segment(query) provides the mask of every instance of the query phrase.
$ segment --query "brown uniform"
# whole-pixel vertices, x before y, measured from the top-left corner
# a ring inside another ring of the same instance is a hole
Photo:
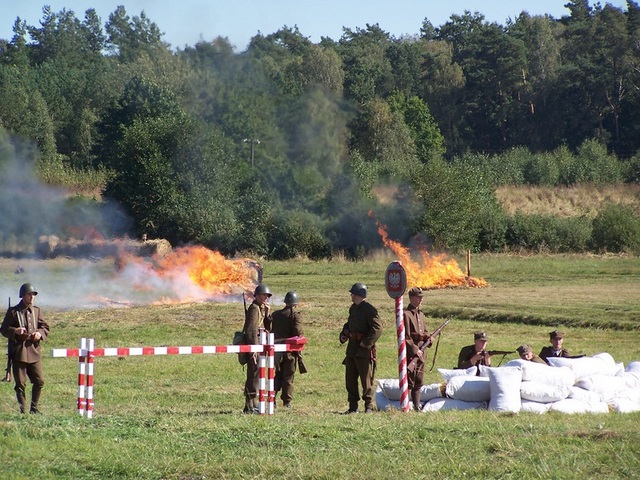
[[[257,397],[259,385],[259,378],[258,363],[256,359],[256,355],[252,355],[246,365],[247,370],[244,390],[245,398],[245,403],[244,412],[256,411],[258,407]],[[259,328],[264,322],[265,318],[264,311],[265,313],[264,305],[261,306],[255,301],[248,307],[243,330],[245,334],[246,343],[252,345],[260,343],[259,334]]]
[[[425,317],[423,312],[411,303],[404,311],[404,322],[405,334],[406,354],[407,362],[414,358],[420,349],[421,342],[428,340],[429,334],[425,327]],[[417,407],[420,403],[420,391],[423,384],[426,353],[422,357],[418,359],[415,368],[407,371],[408,388],[411,393],[411,397],[413,404]]]
[[[345,366],[345,381],[350,411],[357,411],[360,398],[358,381],[360,381],[363,391],[362,395],[365,405],[365,410],[373,410],[373,387],[374,373],[373,366],[375,359],[375,344],[382,333],[382,323],[376,308],[364,299],[360,304],[353,303],[349,310],[349,317],[341,333],[341,337],[348,332],[348,342],[346,350],[346,356],[343,362]]]
[[[459,353],[458,364],[457,368],[461,369],[465,369],[474,366],[484,365],[485,366],[491,366],[490,358],[484,357],[480,358],[480,360],[473,364],[471,362],[471,358],[477,353],[475,344],[463,347]]]
[[[301,323],[301,314],[294,307],[287,305],[286,307],[273,313],[270,318],[265,319],[265,328],[275,335],[275,343],[282,343],[283,340],[291,337],[303,335]],[[276,352],[275,357],[275,375],[274,382],[275,392],[282,391],[281,396],[284,406],[289,406],[292,400],[294,375],[297,367],[298,352]]]
[[[9,308],[6,313],[0,329],[0,333],[12,341],[11,349],[13,364],[13,373],[15,381],[16,396],[22,413],[26,411],[26,381],[28,377],[32,384],[32,393],[30,411],[37,412],[39,399],[44,383],[44,377],[41,359],[41,341],[45,341],[49,333],[49,326],[41,316],[40,308],[34,305],[28,307],[22,300],[18,305]],[[28,338],[24,339],[16,337],[16,331],[22,327],[26,329]],[[36,332],[40,332],[41,340],[34,342],[29,338]]]

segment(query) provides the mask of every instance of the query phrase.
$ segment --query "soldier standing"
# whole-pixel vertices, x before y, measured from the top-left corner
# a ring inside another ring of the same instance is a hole
[[[25,283],[20,287],[19,294],[21,300],[16,306],[8,308],[0,329],[0,333],[12,342],[11,349],[13,372],[15,383],[16,398],[20,406],[21,413],[25,413],[27,407],[26,394],[26,382],[28,377],[32,384],[32,393],[29,413],[39,413],[38,406],[41,393],[44,383],[44,377],[41,359],[41,342],[47,339],[49,332],[49,326],[41,316],[40,308],[34,305],[34,299],[38,293],[31,283]]]
[[[349,317],[340,334],[340,343],[348,341],[346,356],[343,362],[345,366],[345,382],[348,395],[349,408],[347,413],[357,413],[360,398],[358,381],[360,381],[363,390],[362,395],[365,406],[365,413],[373,413],[373,383],[375,370],[376,354],[375,344],[382,333],[382,323],[376,308],[367,301],[367,286],[362,283],[355,283],[350,289],[352,304],[349,309]]]
[[[423,300],[424,294],[423,290],[419,287],[415,287],[409,290],[409,304],[404,311],[404,319],[406,354],[407,360],[413,359],[416,355],[418,359],[414,367],[407,371],[408,388],[411,393],[411,399],[415,410],[420,411],[421,409],[420,397],[421,393],[421,388],[423,384],[426,355],[420,348],[421,342],[428,342],[427,347],[431,346],[432,340],[425,326],[425,318],[424,313],[420,310],[420,306]]]
[[[273,295],[267,285],[261,283],[257,285],[254,291],[254,300],[248,308],[246,314],[243,330],[245,337],[246,344],[251,345],[259,344],[259,327],[265,323],[265,319],[269,319],[269,298]],[[254,351],[251,355],[246,365],[247,369],[244,391],[245,399],[244,413],[259,413],[258,403],[256,399],[258,393],[259,383],[258,358],[258,353]]]
[[[291,337],[303,335],[301,323],[301,315],[297,308],[299,301],[299,295],[294,291],[290,291],[286,293],[284,300],[285,307],[273,313],[270,319],[265,317],[265,328],[275,335],[275,343],[280,343],[284,340]],[[299,352],[276,352],[275,357],[275,372],[274,385],[276,394],[281,391],[281,399],[285,408],[290,408],[292,399],[294,377],[298,362]]]

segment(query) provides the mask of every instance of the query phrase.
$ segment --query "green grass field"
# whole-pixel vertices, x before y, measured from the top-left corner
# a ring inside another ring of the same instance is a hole
[[[372,415],[341,415],[347,407],[342,360],[345,348],[338,343],[338,332],[347,317],[350,284],[362,280],[369,286],[371,303],[378,307],[386,328],[378,345],[379,363],[376,378],[397,378],[394,302],[384,291],[384,273],[391,257],[381,257],[363,262],[264,262],[264,280],[275,294],[272,301],[276,308],[289,288],[301,293],[305,333],[309,340],[304,356],[310,373],[296,376],[293,410],[276,409],[274,417],[242,415],[244,372],[233,355],[197,355],[149,357],[95,358],[95,417],[90,421],[76,414],[78,359],[54,359],[49,356],[50,348],[76,348],[81,336],[94,337],[98,347],[229,344],[243,317],[242,303],[209,303],[108,309],[44,311],[53,331],[45,349],[44,367],[47,380],[39,416],[19,416],[12,385],[0,384],[0,478],[138,478],[142,479],[279,478],[340,479],[371,478],[636,478],[640,477],[640,414],[499,414],[487,411],[420,413],[378,412]],[[610,353],[618,363],[640,360],[640,258],[623,256],[534,256],[478,255],[472,259],[471,275],[485,278],[491,286],[480,289],[453,288],[429,291],[423,303],[431,330],[452,314],[453,318],[441,340],[435,368],[453,368],[460,348],[472,342],[472,332],[480,328],[490,335],[489,348],[512,350],[522,343],[531,343],[536,351],[547,344],[549,331],[559,327],[566,331],[565,346],[576,354]],[[0,262],[0,276],[9,279],[16,265],[6,258]],[[426,375],[425,383],[441,381],[436,369]],[[59,275],[70,275],[73,264],[59,270]]]

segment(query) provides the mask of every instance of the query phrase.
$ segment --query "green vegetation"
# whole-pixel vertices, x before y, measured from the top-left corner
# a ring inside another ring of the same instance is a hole
[[[364,281],[370,288],[370,301],[379,308],[386,328],[378,348],[380,358],[377,378],[397,377],[394,301],[384,292],[384,271],[391,258],[381,257],[360,262],[332,261],[267,261],[264,265],[265,281],[275,293],[275,306],[292,287],[301,294],[308,343],[304,357],[310,373],[297,376],[293,410],[276,409],[274,418],[241,415],[244,372],[233,355],[97,358],[95,364],[95,418],[90,422],[75,413],[77,360],[45,358],[46,383],[41,416],[18,416],[12,386],[0,384],[0,450],[4,453],[0,478],[268,478],[384,478],[402,475],[412,478],[635,478],[640,468],[639,414],[541,415],[532,414],[502,415],[486,411],[417,413],[379,412],[372,415],[339,415],[347,408],[343,380],[343,349],[336,338],[349,306],[348,289],[354,281]],[[640,359],[637,337],[640,321],[637,293],[640,288],[640,260],[636,257],[606,255],[520,256],[484,254],[472,257],[471,274],[486,279],[491,287],[480,289],[446,289],[429,291],[424,302],[431,330],[441,322],[440,316],[455,314],[442,336],[436,367],[452,368],[460,347],[471,342],[473,330],[483,329],[490,335],[490,347],[510,350],[527,341],[537,350],[547,343],[549,331],[559,326],[567,332],[565,346],[575,353],[609,352],[617,361],[627,363]],[[206,303],[97,310],[44,311],[53,328],[45,348],[76,348],[81,336],[93,336],[98,346],[227,345],[242,319],[242,303]],[[0,275],[11,276],[17,262],[1,260]],[[436,370],[426,375],[427,383],[441,381]],[[68,275],[74,263],[58,266],[61,275]]]
[[[235,52],[227,39],[218,37],[176,50],[162,40],[161,28],[144,14],[130,16],[121,5],[103,21],[91,7],[83,13],[44,7],[41,20],[34,26],[16,18],[11,39],[0,39],[0,217],[13,219],[11,202],[26,203],[43,196],[22,188],[15,197],[11,186],[24,183],[14,170],[34,171],[50,187],[64,187],[68,193],[117,203],[131,220],[127,227],[92,223],[103,236],[126,234],[168,239],[172,244],[198,243],[230,255],[247,254],[273,259],[328,258],[341,254],[356,260],[381,247],[373,222],[364,220],[369,210],[388,227],[392,238],[404,243],[418,238],[427,244],[453,251],[639,252],[640,238],[639,213],[590,212],[589,217],[567,219],[501,211],[495,191],[506,186],[559,188],[636,186],[640,175],[639,71],[640,6],[630,0],[625,10],[582,0],[567,2],[568,15],[558,19],[522,13],[505,25],[487,22],[480,12],[455,15],[437,28],[426,18],[416,35],[396,39],[375,24],[344,31],[340,39],[324,38],[316,45],[296,28],[284,27],[270,34],[255,34],[245,52]],[[0,241],[4,245],[45,234],[67,239],[73,233],[45,217],[28,226],[11,220]],[[624,227],[600,233],[612,216],[625,222]],[[380,190],[395,193],[381,198]]]

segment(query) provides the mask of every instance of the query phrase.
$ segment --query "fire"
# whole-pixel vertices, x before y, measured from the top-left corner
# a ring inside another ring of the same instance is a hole
[[[384,245],[391,249],[397,256],[406,272],[408,285],[426,288],[443,288],[452,286],[485,287],[489,285],[484,279],[467,276],[463,273],[455,259],[447,259],[446,255],[432,255],[425,250],[419,252],[422,258],[422,266],[412,259],[410,250],[398,242],[389,239],[386,227],[376,220],[378,232],[382,238]]]
[[[218,252],[210,250],[202,246],[192,246],[179,248],[171,252],[159,261],[158,268],[160,275],[173,276],[182,272],[186,272],[188,276],[197,286],[214,295],[227,295],[252,290],[256,282],[255,262],[243,259],[235,260],[228,259]]]

